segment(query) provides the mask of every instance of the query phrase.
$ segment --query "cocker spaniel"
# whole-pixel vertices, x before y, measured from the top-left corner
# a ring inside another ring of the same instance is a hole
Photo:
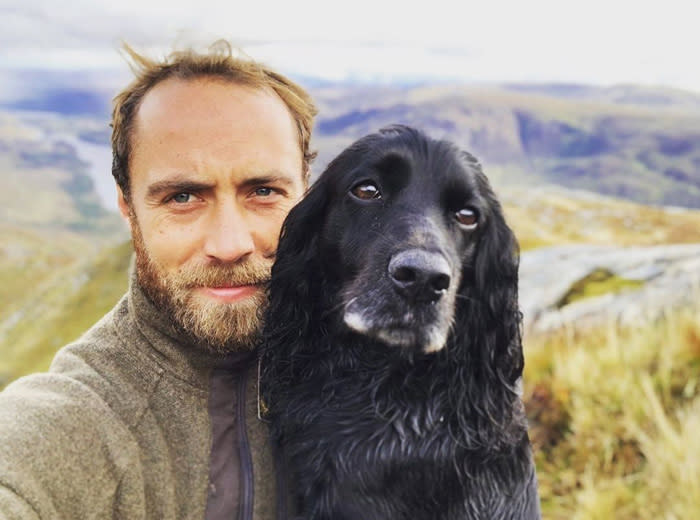
[[[435,140],[408,126],[391,126],[358,140],[334,159],[285,221],[269,288],[269,300],[260,352],[262,393],[274,439],[284,455],[296,518],[319,520],[350,520],[535,519],[540,517],[536,477],[519,388],[523,365],[518,302],[518,246],[478,160],[446,140]]]

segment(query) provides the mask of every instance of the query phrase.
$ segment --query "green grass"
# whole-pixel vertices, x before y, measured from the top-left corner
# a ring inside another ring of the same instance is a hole
[[[513,229],[523,250],[546,246],[566,244],[589,244],[627,246],[644,246],[685,243],[700,243],[700,211],[648,206],[619,199],[569,191],[553,186],[542,186],[535,190],[524,186],[496,185],[496,191],[502,202],[508,223]]]
[[[47,369],[55,353],[60,347],[77,338],[111,308],[126,291],[128,284],[128,271],[132,250],[130,241],[121,245],[105,249],[97,255],[71,263],[61,269],[57,269],[49,280],[38,288],[20,307],[15,309],[13,315],[19,317],[4,326],[0,335],[0,350],[3,354],[0,360],[0,388],[21,375]]]

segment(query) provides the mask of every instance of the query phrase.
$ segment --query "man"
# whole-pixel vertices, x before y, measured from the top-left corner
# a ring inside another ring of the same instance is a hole
[[[11,384],[0,396],[0,519],[167,519],[272,518],[284,508],[283,494],[275,491],[280,475],[267,442],[267,428],[256,418],[257,386],[254,347],[259,326],[257,319],[283,219],[305,190],[310,163],[309,140],[315,109],[308,95],[290,80],[250,60],[234,58],[227,44],[203,55],[192,52],[174,53],[163,62],[154,62],[127,48],[137,78],[115,100],[112,125],[113,173],[118,186],[119,209],[130,225],[136,260],[128,294],[84,336],[56,354],[49,373],[30,376]]]

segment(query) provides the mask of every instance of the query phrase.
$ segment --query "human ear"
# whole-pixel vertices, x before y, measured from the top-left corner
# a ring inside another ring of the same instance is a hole
[[[117,201],[119,210],[121,215],[130,226],[131,214],[131,208],[125,197],[121,187],[117,186]]]

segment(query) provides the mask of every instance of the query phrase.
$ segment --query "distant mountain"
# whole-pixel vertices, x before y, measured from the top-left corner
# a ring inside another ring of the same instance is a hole
[[[437,137],[451,139],[480,158],[487,173],[492,172],[504,183],[552,183],[624,198],[647,204],[673,205],[700,208],[700,96],[672,89],[623,86],[604,88],[575,85],[442,86],[425,87],[356,87],[349,90],[335,85],[314,90],[320,109],[314,142],[320,151],[317,170],[322,169],[332,157],[352,140],[386,125],[400,122],[420,127]]]
[[[503,85],[503,89],[532,94],[537,94],[573,100],[583,100],[651,108],[689,110],[696,111],[700,110],[700,95],[690,92],[674,88],[661,86],[657,87],[641,86],[631,84],[627,85],[617,85],[609,87],[598,87],[575,84],[521,84],[513,83]]]
[[[11,69],[2,71],[9,84],[19,87],[11,90],[6,88],[0,91],[0,108],[7,110],[22,110],[47,112],[71,116],[89,116],[105,118],[111,113],[111,100],[119,85],[130,80],[123,77],[123,73],[107,70],[77,70]]]
[[[607,87],[573,84],[483,84],[413,83],[376,85],[359,81],[335,83],[308,77],[298,77],[310,90],[320,109],[313,142],[320,154],[313,173],[319,173],[332,157],[353,140],[386,125],[400,123],[421,127],[437,137],[449,138],[478,156],[487,172],[507,183],[550,183],[620,197],[647,204],[672,205],[700,208],[700,95],[672,88],[619,85]],[[13,80],[15,84],[29,84],[31,88],[0,99],[0,105],[12,110],[30,110],[64,116],[89,118],[105,122],[98,128],[81,132],[78,137],[92,143],[108,146],[110,100],[127,79],[116,73],[69,73],[65,71],[21,71]],[[54,157],[58,151],[48,151],[48,157]]]
[[[20,99],[13,102],[4,104],[5,108],[11,108],[17,110],[23,110],[53,112],[66,115],[100,115],[109,111],[109,100],[97,93],[89,90],[64,88],[64,89],[49,90],[25,99]]]

